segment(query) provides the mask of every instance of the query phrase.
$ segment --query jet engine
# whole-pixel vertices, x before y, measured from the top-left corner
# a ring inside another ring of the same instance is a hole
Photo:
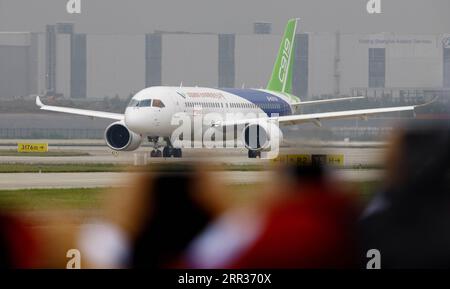
[[[110,125],[105,132],[105,140],[107,145],[112,149],[118,151],[133,151],[139,148],[142,142],[142,136],[133,132],[127,128],[123,122],[119,121]]]
[[[267,151],[275,149],[273,146],[279,146],[283,140],[283,134],[278,125],[272,122],[260,121],[262,122],[247,124],[244,128],[242,134],[242,139],[244,144],[247,149],[254,151]]]

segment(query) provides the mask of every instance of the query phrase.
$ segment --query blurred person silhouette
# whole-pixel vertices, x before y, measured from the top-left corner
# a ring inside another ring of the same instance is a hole
[[[38,241],[36,237],[33,233],[28,224],[16,216],[9,215],[2,213],[4,214],[0,214],[0,269],[23,269],[36,268],[39,261],[39,250]]]
[[[231,211],[225,214],[205,230],[190,246],[187,255],[188,262],[192,268],[344,268],[357,266],[356,227],[358,211],[352,197],[341,190],[338,186],[327,179],[324,168],[320,163],[315,165],[290,167],[286,170],[282,170],[278,178],[291,180],[279,187],[279,194],[283,195],[263,212],[250,208]]]
[[[446,123],[433,123],[424,125],[412,124],[396,131],[386,159],[387,169],[385,185],[385,190],[376,195],[365,211],[361,223],[361,230],[363,243],[361,257],[365,258],[367,250],[376,249],[381,252],[381,268],[450,268],[450,188],[449,184],[450,162],[450,126]],[[366,266],[367,259],[363,259],[362,266]]]
[[[149,214],[144,219],[142,230],[134,242],[132,258],[132,266],[137,268],[144,267],[150,268],[157,267],[177,266],[180,257],[192,239],[205,228],[211,218],[208,212],[200,205],[198,193],[201,180],[194,172],[185,171],[181,173],[171,173],[159,175],[153,182],[152,194],[147,202]]]
[[[200,195],[203,189],[203,178],[208,176],[200,173],[195,166],[181,166],[166,172],[146,174],[140,177],[136,184],[130,189],[117,192],[120,196],[116,199],[110,220],[86,227],[81,234],[81,241],[82,247],[88,254],[89,262],[95,267],[162,268],[172,268],[181,266],[180,257],[191,240],[206,227],[211,218],[211,214],[202,204]]]

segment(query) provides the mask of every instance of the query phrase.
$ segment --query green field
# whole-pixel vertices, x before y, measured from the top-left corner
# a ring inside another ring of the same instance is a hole
[[[13,210],[53,210],[76,209],[93,209],[98,208],[101,203],[105,189],[96,188],[94,189],[43,189],[21,190],[10,190],[0,191],[0,209]]]
[[[89,156],[90,154],[86,152],[74,151],[60,151],[38,152],[33,152],[21,153],[16,151],[18,150],[0,150],[0,156],[7,156],[34,157],[74,157],[85,156]]]
[[[0,164],[0,173],[51,173],[88,172],[119,172],[124,170],[124,167],[120,165],[108,164]]]
[[[90,164],[86,163],[60,164],[43,164],[13,163],[0,163],[0,173],[68,173],[72,172],[76,173],[81,172],[114,172],[129,171],[133,172],[158,171],[162,172],[173,171],[179,171],[190,166],[185,164],[161,163],[153,163],[146,166],[136,166],[106,163],[94,163]],[[260,171],[274,168],[269,165],[257,164],[221,164],[223,165],[208,166],[208,169],[212,171]],[[366,169],[380,170],[384,168],[378,166],[352,166],[350,167],[342,167],[337,169],[355,169],[353,170]]]
[[[99,209],[108,195],[108,188],[99,188],[83,189],[80,188],[76,189],[42,189],[20,190],[0,190],[0,210],[18,210],[31,211],[58,210],[72,210]],[[261,185],[251,184],[234,184],[226,186],[226,191],[230,192],[230,195],[225,196],[228,201],[232,201],[233,203],[254,202],[257,198],[261,197]],[[379,187],[380,182],[363,182],[350,184],[359,194],[359,199],[364,205]]]
[[[82,172],[120,172],[125,170],[137,172],[142,171],[181,171],[187,165],[161,164],[153,164],[146,166],[128,166],[116,164],[111,164],[107,163],[103,164],[76,164],[78,163],[70,164],[35,164],[5,163],[0,165],[0,173],[64,173],[75,172],[73,173]],[[222,166],[210,167],[211,170],[236,171],[259,171],[265,169],[265,167],[261,165],[224,165]]]

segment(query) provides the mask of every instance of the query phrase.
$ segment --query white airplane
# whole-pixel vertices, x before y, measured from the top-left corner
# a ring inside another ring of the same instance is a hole
[[[212,120],[208,125],[219,130],[232,126],[242,127],[238,134],[242,137],[243,143],[248,150],[249,158],[261,157],[261,152],[270,150],[270,138],[282,139],[282,133],[278,125],[292,125],[311,122],[319,126],[321,120],[357,117],[364,117],[375,114],[406,111],[413,111],[417,106],[409,106],[343,111],[337,111],[309,114],[296,114],[300,106],[329,102],[346,101],[362,97],[352,97],[304,102],[292,94],[292,81],[293,55],[298,19],[291,19],[287,24],[269,84],[266,89],[221,89],[197,87],[152,87],[144,89],[133,96],[124,114],[79,109],[44,105],[38,96],[35,103],[43,110],[115,120],[105,131],[105,141],[110,148],[116,151],[132,151],[138,149],[145,138],[153,144],[154,148],[151,153],[151,157],[183,157],[181,148],[173,146],[171,138],[178,126],[173,124],[173,116],[179,113],[184,113],[190,116],[202,116],[213,113],[218,116],[217,120]],[[251,114],[255,117],[229,119],[228,113],[247,115]],[[257,142],[253,141],[249,135],[250,129],[257,129]],[[166,145],[162,145],[160,140],[164,140]],[[277,128],[272,127],[275,121]]]

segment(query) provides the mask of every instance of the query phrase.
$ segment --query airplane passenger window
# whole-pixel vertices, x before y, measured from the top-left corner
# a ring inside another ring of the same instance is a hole
[[[154,100],[153,101],[153,107],[164,108],[165,106],[161,100],[157,99],[156,99]]]

